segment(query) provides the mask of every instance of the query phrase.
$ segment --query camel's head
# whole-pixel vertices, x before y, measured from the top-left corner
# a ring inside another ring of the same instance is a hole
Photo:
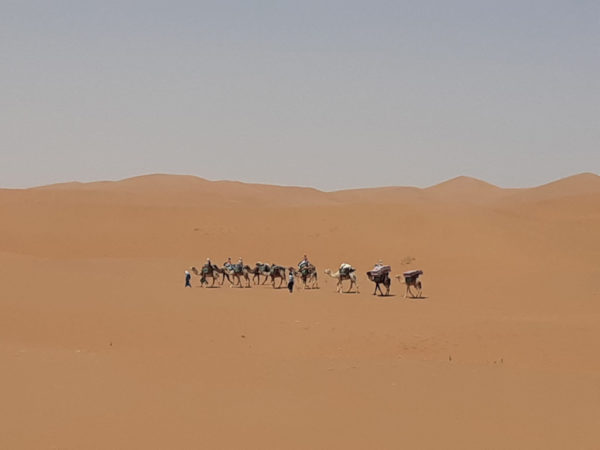
[[[327,269],[324,270],[324,273],[327,275],[331,275],[331,270],[327,268]]]
[[[199,273],[198,272],[196,268],[197,267],[192,266],[190,270],[195,274]]]

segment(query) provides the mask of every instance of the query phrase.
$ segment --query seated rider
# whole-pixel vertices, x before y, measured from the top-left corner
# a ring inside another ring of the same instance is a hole
[[[229,270],[233,270],[233,265],[231,259],[231,257],[228,257],[227,261],[223,264],[224,267]]]
[[[306,254],[305,253],[304,257],[298,264],[299,269],[301,270],[310,266],[310,263],[308,259]]]
[[[243,260],[241,256],[238,261],[238,262],[235,267],[235,271],[238,273],[241,273],[243,269]]]
[[[202,270],[203,274],[206,274],[210,272],[212,268],[212,266],[210,258],[207,258],[206,263]]]

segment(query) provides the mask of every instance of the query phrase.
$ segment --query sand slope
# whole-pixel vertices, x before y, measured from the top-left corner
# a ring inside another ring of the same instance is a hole
[[[190,176],[150,175],[116,182],[70,183],[25,190],[0,190],[0,358],[5,369],[0,389],[5,407],[0,410],[0,448],[422,448],[598,448],[600,407],[600,286],[600,176],[584,173],[537,188],[507,190],[464,176],[427,189],[397,187],[327,192],[310,189],[209,181]],[[214,288],[183,289],[183,270],[209,257],[220,263],[227,257],[295,265],[305,251],[320,269],[320,290],[289,293],[266,285],[246,289]],[[424,269],[424,300],[402,299],[403,287],[394,279],[391,298],[374,297],[364,273],[381,257],[398,273],[413,268]],[[321,273],[326,267],[335,268],[345,261],[358,267],[361,294],[335,295],[335,283]]]

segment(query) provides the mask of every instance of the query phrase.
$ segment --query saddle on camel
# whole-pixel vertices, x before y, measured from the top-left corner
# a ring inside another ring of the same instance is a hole
[[[351,264],[346,263],[342,263],[339,269],[339,271],[340,275],[345,276],[349,276],[349,274],[356,271],[357,270],[350,265]]]
[[[422,290],[422,283],[419,279],[419,276],[423,274],[423,270],[412,270],[403,273],[404,281],[406,285],[406,290],[404,295],[405,299],[408,293],[413,298],[420,298]],[[416,289],[416,293],[413,293],[412,287]]]

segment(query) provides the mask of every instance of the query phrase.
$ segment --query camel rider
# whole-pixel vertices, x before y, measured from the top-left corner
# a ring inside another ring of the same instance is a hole
[[[303,269],[308,268],[310,265],[310,261],[308,260],[308,256],[304,255],[304,258],[298,264],[298,269],[302,270]]]
[[[241,273],[243,269],[243,260],[240,256],[238,262],[235,267],[235,271],[238,273]]]
[[[233,270],[233,264],[231,260],[231,257],[228,257],[227,261],[222,265],[228,270]]]
[[[202,273],[205,274],[209,273],[210,272],[212,268],[212,264],[210,258],[207,258],[206,261],[206,263],[202,270]]]

